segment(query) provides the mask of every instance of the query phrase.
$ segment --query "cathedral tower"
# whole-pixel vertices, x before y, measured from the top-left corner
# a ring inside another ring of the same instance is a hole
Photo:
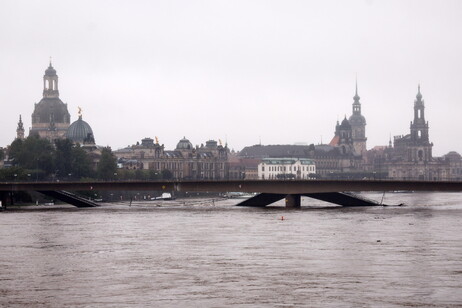
[[[432,156],[432,148],[433,144],[429,142],[429,126],[425,119],[425,111],[424,100],[422,99],[422,95],[420,91],[420,84],[419,84],[415,102],[414,103],[414,121],[411,121],[410,126],[410,145],[408,151],[408,155],[409,161],[420,162],[426,162],[431,160]]]
[[[70,124],[70,115],[67,108],[67,104],[65,104],[59,99],[58,82],[58,76],[50,61],[49,67],[47,68],[43,77],[43,97],[40,102],[35,104],[34,112],[32,114],[32,126],[30,130],[30,134],[36,134],[40,137],[49,139],[51,141],[58,139],[64,138],[67,130]]]
[[[365,130],[366,122],[365,118],[361,113],[361,106],[360,101],[359,103],[360,98],[358,94],[357,81],[356,84],[356,90],[354,98],[353,96],[354,101],[352,107],[353,112],[349,119],[350,124],[352,129],[352,136],[354,151],[356,155],[363,155],[366,151],[366,142],[367,140]]]

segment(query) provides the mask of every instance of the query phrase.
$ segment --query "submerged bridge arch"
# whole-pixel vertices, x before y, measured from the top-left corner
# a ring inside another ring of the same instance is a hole
[[[209,192],[236,192],[259,193],[258,198],[240,205],[255,206],[262,206],[272,203],[271,200],[279,200],[287,197],[288,206],[299,206],[299,197],[305,196],[346,206],[363,205],[379,205],[350,194],[349,192],[372,191],[422,191],[445,192],[462,192],[462,181],[443,182],[439,181],[407,181],[385,180],[221,180],[219,181],[103,181],[81,182],[0,182],[0,196],[2,201],[6,202],[9,193],[23,191],[63,191],[67,192],[93,190],[111,191],[118,190],[132,191]]]

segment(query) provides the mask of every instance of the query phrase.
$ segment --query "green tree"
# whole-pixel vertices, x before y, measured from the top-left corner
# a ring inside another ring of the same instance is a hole
[[[83,177],[94,177],[94,171],[92,167],[92,163],[91,159],[85,150],[78,144],[72,148],[71,155],[71,168],[70,172],[72,176],[79,179]]]
[[[46,175],[50,175],[56,171],[54,164],[54,147],[48,140],[39,138],[36,134],[32,134],[26,140],[17,139],[10,145],[9,156],[13,160],[15,165],[24,169],[31,170],[35,170],[37,174],[42,173]]]
[[[0,169],[0,181],[12,181],[10,182],[16,181],[20,181],[27,180],[27,175],[23,168],[18,167],[14,166],[15,167]]]
[[[67,177],[70,172],[71,174],[72,168],[72,150],[73,146],[72,142],[68,139],[59,139],[55,141],[54,162],[55,167],[58,171],[61,177]]]
[[[171,179],[173,178],[173,174],[170,170],[166,169],[163,169],[161,173],[162,179],[167,180]]]
[[[19,157],[20,157],[23,150],[24,145],[24,141],[21,139],[15,139],[11,144],[9,147],[9,152],[8,150],[9,156],[9,158],[15,160]]]
[[[147,176],[146,177],[147,173],[143,171],[145,170],[140,169],[136,169],[135,172],[135,179],[138,180],[146,180]]]
[[[148,176],[149,180],[159,180],[161,178],[161,174],[158,171],[150,169],[148,172]]]
[[[55,145],[56,149],[54,157],[55,165],[56,169],[59,170],[59,175],[62,177],[70,177],[74,178],[79,179],[83,177],[92,177],[93,173],[91,160],[87,153],[79,144],[75,145],[68,139],[55,140]]]
[[[0,148],[0,160],[4,160],[5,156],[5,153],[3,148]]]
[[[117,170],[117,166],[116,159],[112,152],[110,147],[106,147],[102,149],[101,157],[99,163],[97,167],[97,174],[99,179],[109,180],[110,179],[114,179],[115,177],[114,173],[115,174]]]

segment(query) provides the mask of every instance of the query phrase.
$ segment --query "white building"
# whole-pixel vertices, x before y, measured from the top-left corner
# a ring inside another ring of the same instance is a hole
[[[310,179],[310,176],[316,174],[316,169],[314,161],[309,159],[299,158],[264,158],[258,166],[258,179]]]

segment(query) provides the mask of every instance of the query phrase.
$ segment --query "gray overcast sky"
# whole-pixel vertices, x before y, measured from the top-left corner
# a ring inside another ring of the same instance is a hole
[[[333,135],[336,122],[351,114],[356,74],[363,113],[367,121],[368,147],[388,144],[389,135],[408,134],[417,87],[420,82],[435,155],[442,155],[453,149],[461,153],[462,112],[462,1],[248,1],[108,1],[47,1],[1,0],[0,5],[0,97],[1,107],[0,146],[5,146],[14,140],[18,117],[22,113],[27,135],[34,106],[42,97],[43,84],[42,78],[50,57],[59,76],[60,97],[68,106],[72,121],[77,120],[77,106],[83,107],[83,119],[92,126],[97,144],[117,149],[135,143],[145,137],[156,137],[169,149],[173,148],[184,135],[195,145],[210,139],[227,141],[235,151],[252,144],[280,144],[329,142]]]

